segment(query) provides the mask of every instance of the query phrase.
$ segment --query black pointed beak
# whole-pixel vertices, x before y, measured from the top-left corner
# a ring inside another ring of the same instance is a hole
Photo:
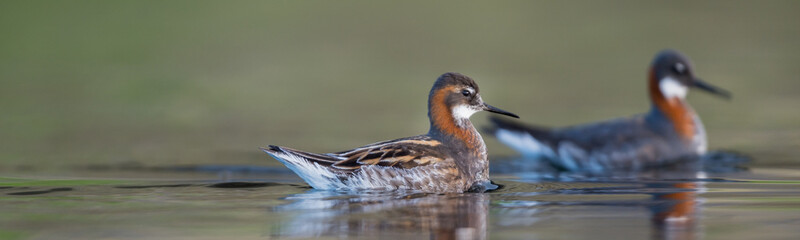
[[[732,96],[730,92],[724,89],[717,87],[705,82],[698,78],[694,78],[693,81],[693,86],[705,91],[727,99],[731,99]]]
[[[504,115],[516,118],[519,118],[519,116],[515,114],[509,112],[492,106],[484,103],[484,110],[490,112]]]

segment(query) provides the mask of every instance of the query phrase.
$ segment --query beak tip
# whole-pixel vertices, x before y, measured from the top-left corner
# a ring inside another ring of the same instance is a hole
[[[516,118],[519,118],[519,116],[513,113],[500,109],[484,103],[485,110],[490,112],[504,115]]]
[[[714,86],[705,82],[698,78],[694,78],[694,87],[696,87],[707,92],[708,92],[725,99],[728,100],[732,99],[732,94],[728,91],[724,89]]]

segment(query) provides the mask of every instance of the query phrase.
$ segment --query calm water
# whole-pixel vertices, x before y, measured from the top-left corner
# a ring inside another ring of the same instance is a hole
[[[114,180],[101,179],[35,180],[16,178],[0,179],[0,238],[43,239],[213,239],[217,238],[258,239],[305,238],[478,239],[792,239],[800,234],[800,169],[718,167],[702,166],[699,171],[682,168],[609,176],[585,176],[578,174],[515,172],[507,170],[532,165],[524,160],[496,160],[493,181],[502,188],[489,193],[431,194],[408,192],[334,192],[312,190],[289,172],[280,168],[236,166],[189,166],[177,168],[149,169],[122,167],[104,169],[90,168],[73,170],[83,175],[117,175]],[[158,180],[124,180],[126,175],[145,176]]]

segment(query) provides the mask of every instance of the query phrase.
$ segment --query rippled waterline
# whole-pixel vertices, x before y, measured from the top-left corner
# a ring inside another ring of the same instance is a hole
[[[503,188],[489,193],[431,194],[408,192],[341,192],[312,190],[289,173],[268,173],[249,175],[233,170],[225,175],[208,170],[205,180],[36,180],[13,178],[0,178],[0,239],[16,239],[110,238],[114,239],[167,238],[226,238],[249,239],[304,238],[392,238],[423,239],[432,237],[446,239],[596,239],[601,238],[654,239],[789,239],[800,234],[800,187],[800,170],[755,168],[748,171],[711,173],[704,179],[676,177],[671,180],[595,179],[553,182],[514,174],[498,174],[492,179]],[[175,177],[195,171],[175,171],[169,173]],[[219,181],[220,177],[233,179]]]

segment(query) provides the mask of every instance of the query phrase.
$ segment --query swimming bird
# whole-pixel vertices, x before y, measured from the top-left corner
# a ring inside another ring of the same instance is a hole
[[[445,73],[436,80],[429,94],[428,104],[429,130],[426,134],[375,143],[345,151],[321,154],[313,153],[272,145],[262,150],[284,164],[315,189],[334,190],[411,190],[436,193],[451,192],[482,191],[490,186],[486,146],[482,138],[468,118],[478,111],[487,111],[518,118],[517,115],[486,104],[481,97],[478,86],[470,77],[457,73]]]
[[[667,164],[704,154],[707,149],[707,139],[703,124],[698,116],[685,99],[690,88],[696,88],[729,99],[731,95],[728,91],[709,84],[695,76],[692,64],[686,56],[675,50],[663,50],[657,54],[651,64],[648,76],[648,88],[651,104],[651,108],[649,112],[631,117],[561,128],[549,128],[519,123],[496,118],[491,119],[493,126],[488,129],[498,140],[519,152],[526,157],[547,159],[558,168],[570,171],[601,172],[612,170],[635,170]]]

